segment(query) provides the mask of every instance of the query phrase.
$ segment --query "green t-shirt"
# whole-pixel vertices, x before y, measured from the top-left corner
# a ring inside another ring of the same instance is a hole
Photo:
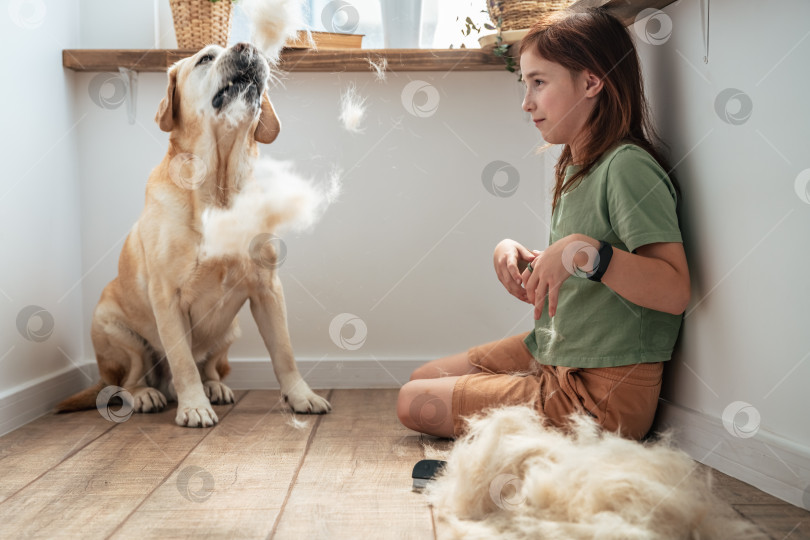
[[[625,299],[602,283],[591,281],[583,277],[571,276],[561,285],[556,315],[550,319],[547,300],[540,318],[524,342],[541,364],[586,368],[607,367],[670,360],[683,315],[674,315],[639,306]],[[621,144],[603,155],[586,176],[573,189],[562,195],[553,213],[549,244],[571,234],[578,233],[611,243],[613,248],[632,252],[642,245],[658,242],[682,242],[676,211],[676,192],[666,173],[649,153],[634,144]],[[566,180],[577,171],[576,165],[566,169]]]

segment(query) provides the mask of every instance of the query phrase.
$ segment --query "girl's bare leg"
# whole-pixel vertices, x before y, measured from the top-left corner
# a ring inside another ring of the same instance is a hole
[[[460,376],[483,372],[480,368],[470,364],[467,353],[463,352],[426,363],[415,370],[411,376],[411,380],[400,388],[397,407],[397,414],[402,424],[412,430],[440,437],[453,437],[452,399],[454,386]]]
[[[421,379],[414,379],[402,386],[399,393],[397,407],[398,418],[402,424],[412,430],[440,437],[452,438],[454,434],[452,410],[452,400],[454,387],[459,376],[444,376],[440,377]]]

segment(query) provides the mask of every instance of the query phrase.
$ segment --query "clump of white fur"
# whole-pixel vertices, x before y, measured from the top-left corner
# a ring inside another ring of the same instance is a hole
[[[300,431],[306,429],[310,424],[309,422],[303,421],[296,418],[294,414],[292,414],[287,418],[286,423],[292,427]]]
[[[427,486],[426,495],[439,514],[439,538],[491,539],[646,539],[742,539],[765,538],[753,525],[740,519],[732,508],[712,494],[710,473],[700,474],[697,465],[684,452],[671,447],[671,433],[664,434],[658,442],[644,444],[622,438],[610,432],[602,432],[592,419],[584,415],[572,416],[572,432],[567,435],[559,430],[545,426],[535,411],[528,407],[504,407],[469,419],[467,433],[455,443],[442,475]]]
[[[328,185],[319,184],[298,174],[290,161],[279,161],[264,157],[257,160],[254,170],[254,178],[247,180],[228,208],[207,208],[202,215],[203,232],[202,259],[233,255],[242,256],[248,254],[251,241],[259,234],[272,233],[283,227],[301,230],[313,226],[340,193],[340,171],[332,171]]]
[[[363,131],[360,125],[364,118],[366,110],[365,103],[365,98],[361,98],[357,93],[353,83],[345,91],[341,96],[341,107],[340,120],[346,130],[355,133],[360,133]]]
[[[304,28],[303,5],[303,0],[243,0],[242,5],[252,24],[252,41],[267,57],[273,64],[277,64],[282,47],[290,39],[296,37],[298,30]]]
[[[387,58],[381,56],[376,63],[371,58],[367,58],[370,68],[374,70],[376,78],[378,82],[385,82],[387,77]]]

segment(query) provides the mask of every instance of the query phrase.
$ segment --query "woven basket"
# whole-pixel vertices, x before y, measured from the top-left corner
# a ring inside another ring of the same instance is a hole
[[[564,9],[574,4],[576,0],[487,0],[488,13],[494,25],[498,27],[498,19],[502,20],[500,30],[505,31],[526,29],[532,26],[543,14]]]
[[[169,0],[179,49],[192,49],[197,50],[209,44],[217,44],[223,47],[227,46],[231,27],[232,5],[231,0],[221,0],[214,2],[207,0]]]

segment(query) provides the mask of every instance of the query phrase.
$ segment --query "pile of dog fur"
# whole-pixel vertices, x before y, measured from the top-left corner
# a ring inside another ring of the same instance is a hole
[[[570,433],[544,426],[540,417],[529,407],[503,407],[468,419],[468,432],[455,443],[447,458],[447,465],[437,479],[429,483],[425,493],[439,520],[439,538],[490,539],[662,539],[767,539],[754,525],[741,519],[731,507],[713,494],[710,470],[701,475],[696,464],[688,455],[672,446],[670,433],[665,433],[655,442],[639,443],[602,430],[587,416],[573,416]]]

